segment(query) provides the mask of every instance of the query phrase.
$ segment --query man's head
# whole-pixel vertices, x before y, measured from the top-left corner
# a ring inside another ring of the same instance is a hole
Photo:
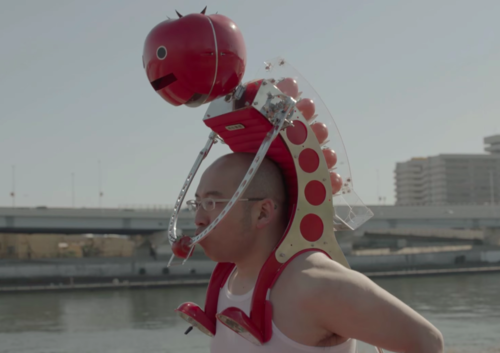
[[[200,242],[207,256],[218,262],[236,262],[250,253],[257,251],[264,245],[276,244],[283,234],[287,224],[286,213],[286,195],[284,181],[280,170],[270,159],[264,159],[247,189],[240,199],[251,199],[251,201],[240,201],[236,203],[228,214],[210,234]],[[245,153],[232,153],[224,156],[215,161],[203,174],[196,192],[196,200],[210,198],[216,201],[222,199],[226,200],[231,198],[241,182],[256,155]],[[216,202],[213,210],[207,211],[200,206],[196,213],[195,221],[198,234],[214,221],[227,204],[227,202]]]

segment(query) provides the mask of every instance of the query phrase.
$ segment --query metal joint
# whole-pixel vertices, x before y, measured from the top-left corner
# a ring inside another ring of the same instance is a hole
[[[240,85],[235,89],[234,94],[234,98],[237,100],[241,99],[246,88],[244,86]]]

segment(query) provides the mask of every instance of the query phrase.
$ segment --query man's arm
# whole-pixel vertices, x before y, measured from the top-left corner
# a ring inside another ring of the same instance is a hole
[[[301,277],[307,282],[308,294],[304,304],[308,307],[312,314],[319,319],[319,324],[329,331],[343,337],[354,338],[373,345],[396,352],[409,353],[443,353],[443,339],[441,333],[429,322],[408,306],[361,274],[345,268],[322,254],[314,254],[312,260],[312,267],[302,272]]]

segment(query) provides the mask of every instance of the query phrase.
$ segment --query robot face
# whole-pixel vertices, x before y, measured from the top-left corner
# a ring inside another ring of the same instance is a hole
[[[213,15],[207,16],[202,13],[183,16],[177,19],[170,19],[162,22],[152,29],[145,41],[143,56],[143,64],[149,81],[156,92],[169,103],[175,106],[184,105],[195,107],[212,101],[231,92],[240,82],[244,73],[246,62],[246,50],[242,35],[234,23],[227,17],[220,15]]]

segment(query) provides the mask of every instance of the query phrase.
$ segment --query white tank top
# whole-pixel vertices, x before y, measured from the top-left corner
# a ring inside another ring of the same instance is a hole
[[[356,353],[356,340],[350,339],[340,345],[328,347],[319,347],[307,346],[296,342],[284,335],[273,322],[272,327],[273,333],[270,341],[261,346],[258,346],[248,341],[227,327],[217,320],[216,325],[216,335],[211,340],[211,353],[260,353],[264,352],[283,353],[319,352],[326,353]],[[227,279],[224,287],[220,290],[217,311],[220,312],[229,307],[236,307],[242,310],[249,316],[253,290],[243,295],[234,295],[229,292],[228,287],[228,280]]]

